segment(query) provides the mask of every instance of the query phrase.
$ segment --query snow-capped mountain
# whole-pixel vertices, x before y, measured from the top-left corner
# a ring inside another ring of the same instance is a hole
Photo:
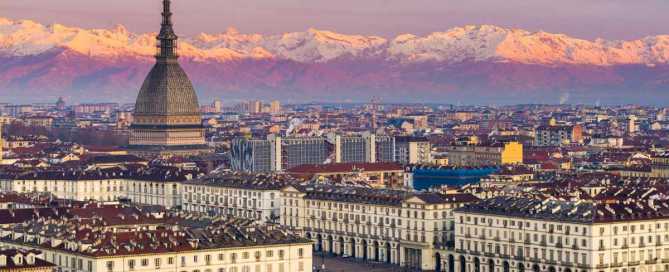
[[[520,30],[488,25],[458,27],[424,36],[405,34],[389,39],[375,36],[349,35],[314,29],[306,31],[273,35],[243,34],[231,28],[220,34],[203,34],[180,38],[179,55],[197,87],[205,92],[205,96],[221,96],[225,93],[264,95],[269,91],[279,90],[292,93],[295,97],[312,99],[331,98],[333,91],[358,95],[363,91],[370,96],[386,90],[399,94],[403,91],[423,93],[430,96],[461,91],[485,92],[511,90],[517,94],[543,90],[562,92],[596,89],[622,89],[639,88],[664,89],[667,83],[665,69],[669,62],[669,35],[653,36],[631,41],[585,40],[558,34]],[[132,33],[122,26],[106,29],[85,29],[54,24],[46,26],[32,21],[0,18],[0,98],[4,89],[12,93],[26,91],[63,92],[67,95],[77,92],[91,93],[92,97],[105,97],[105,89],[110,94],[123,89],[126,98],[131,100],[150,65],[155,49],[155,33]]]

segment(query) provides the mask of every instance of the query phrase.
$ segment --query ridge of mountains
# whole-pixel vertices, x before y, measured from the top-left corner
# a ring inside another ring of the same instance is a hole
[[[315,29],[274,35],[242,34],[232,28],[217,34],[200,34],[179,39],[180,61],[196,87],[202,104],[214,97],[229,99],[262,98],[301,102],[308,101],[366,101],[373,97],[380,97],[383,101],[402,102],[432,101],[437,102],[505,103],[554,102],[570,97],[574,102],[635,103],[663,103],[668,101],[666,91],[669,86],[669,35],[661,35],[626,41],[596,39],[592,41],[544,32],[533,32],[490,25],[468,25],[422,36],[403,34],[390,39],[376,36],[350,35]],[[72,101],[133,101],[146,74],[151,67],[156,49],[155,33],[133,33],[120,25],[110,29],[86,29],[55,24],[44,25],[31,21],[0,18],[0,99],[9,100],[53,99],[62,95]]]

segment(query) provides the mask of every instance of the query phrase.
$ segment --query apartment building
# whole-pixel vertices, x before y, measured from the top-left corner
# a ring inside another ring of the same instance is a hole
[[[583,141],[583,128],[579,125],[558,125],[552,122],[552,124],[540,126],[535,129],[535,146],[559,146],[572,143],[579,143]]]
[[[454,213],[456,224],[455,250],[451,252],[440,252],[440,262],[437,270],[459,271],[464,272],[486,271],[519,272],[527,271],[570,272],[574,271],[621,272],[634,272],[667,271],[669,267],[669,205],[664,201],[648,201],[626,200],[620,203],[606,203],[596,204],[585,202],[571,202],[509,197],[496,197],[457,209]]]
[[[6,176],[0,179],[0,191],[23,193],[49,193],[58,198],[82,201],[90,200],[103,201],[115,201],[127,199],[139,204],[160,205],[170,208],[181,205],[181,183],[199,176],[197,171],[182,170],[172,167],[130,167],[126,168],[116,168],[81,170],[61,170],[33,171],[12,176]]]
[[[411,193],[406,191],[373,189],[324,185],[291,185],[282,190],[281,224],[296,230],[307,238],[314,241],[316,250],[359,259],[394,264],[411,269],[431,270],[435,268],[434,256],[438,249],[446,249],[452,246],[454,239],[454,230],[453,209],[478,200],[470,194],[459,194],[445,195],[434,193]]]
[[[233,173],[226,173],[217,175],[211,175],[200,179],[184,182],[182,186],[182,207],[185,211],[204,212],[217,215],[227,215],[251,219],[257,222],[275,222],[279,217],[281,204],[280,200],[281,188],[295,182],[286,176],[274,175],[256,175]]]
[[[523,145],[518,142],[506,142],[487,145],[459,145],[449,146],[445,149],[448,153],[448,161],[450,165],[459,166],[480,166],[495,165],[518,164],[523,164]]]
[[[58,266],[58,271],[68,272],[273,272],[312,271],[312,242],[279,227],[255,225],[245,219],[186,215],[147,215],[139,211],[121,207],[102,207],[65,211],[62,216],[45,220],[38,216],[34,219],[0,228],[0,246],[25,250],[38,250],[42,252],[44,260]],[[68,218],[68,214],[76,217]]]
[[[419,137],[395,137],[395,161],[404,164],[427,164],[432,163],[431,144],[427,138]]]

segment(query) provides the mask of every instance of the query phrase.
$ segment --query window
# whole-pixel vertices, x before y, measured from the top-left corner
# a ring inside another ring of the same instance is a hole
[[[107,270],[111,272],[112,270],[113,272],[114,266],[114,262],[112,261],[107,261],[106,264]]]
[[[270,258],[273,257],[273,252],[272,250],[268,250],[267,252],[266,250],[266,257]]]
[[[148,266],[148,259],[142,259],[141,262],[141,266]]]
[[[298,251],[298,255],[301,259],[302,258],[304,254],[304,250],[303,248],[299,248]]]
[[[128,267],[130,270],[134,270],[135,266],[135,260],[132,260],[132,259],[128,261]]]
[[[223,261],[224,259],[224,254],[218,254],[218,259],[219,261]]]

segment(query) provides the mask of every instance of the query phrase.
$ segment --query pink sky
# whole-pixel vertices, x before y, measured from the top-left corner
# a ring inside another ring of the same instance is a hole
[[[467,24],[492,24],[508,27],[516,27],[534,31],[543,30],[548,32],[563,33],[582,38],[632,39],[657,34],[669,34],[669,1],[663,0],[350,0],[173,0],[178,32],[183,35],[190,35],[201,32],[222,32],[229,27],[234,27],[245,33],[279,33],[291,31],[302,31],[310,27],[354,34],[370,34],[388,37],[403,33],[425,34]],[[140,32],[157,31],[160,0],[116,0],[112,1],[90,0],[0,0],[0,17],[35,20],[47,24],[56,22],[72,26],[105,28],[120,24],[127,26],[130,30]]]

